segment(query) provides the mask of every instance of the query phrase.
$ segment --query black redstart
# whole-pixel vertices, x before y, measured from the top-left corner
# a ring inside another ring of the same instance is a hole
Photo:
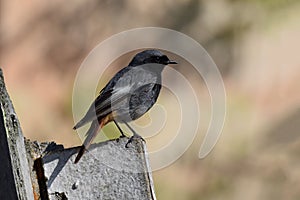
[[[157,50],[145,50],[135,55],[134,57],[128,66],[120,70],[108,83],[100,92],[100,93],[92,104],[83,118],[74,126],[74,130],[84,125],[89,122],[92,122],[90,127],[86,134],[87,137],[82,145],[76,158],[75,163],[79,161],[81,157],[88,148],[100,129],[108,123],[114,120],[114,122],[124,138],[125,136],[117,122],[123,123],[133,132],[133,136],[127,142],[126,147],[135,138],[142,138],[126,123],[137,119],[146,113],[154,104],[156,102],[161,89],[161,74],[166,65],[171,64],[178,64],[174,61],[170,61],[168,57]]]

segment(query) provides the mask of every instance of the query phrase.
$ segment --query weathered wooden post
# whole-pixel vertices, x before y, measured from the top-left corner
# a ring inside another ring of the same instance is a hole
[[[7,199],[11,200],[18,199],[33,199],[32,186],[30,176],[30,170],[26,156],[26,152],[24,143],[24,139],[21,131],[19,123],[10,99],[8,94],[6,90],[3,78],[2,70],[0,68],[0,99],[1,103],[0,116],[0,171],[1,169],[0,178],[0,199]]]
[[[54,143],[41,143],[28,141],[23,137],[18,119],[4,84],[2,71],[0,68],[0,100],[1,104],[0,129],[0,199],[43,199],[124,199],[156,199],[154,189],[150,167],[148,161],[145,143],[141,141],[134,141],[129,148],[125,148],[127,138],[121,138],[119,141],[113,140],[98,144],[93,145],[89,151],[82,158],[78,164],[73,164],[78,148],[77,147],[66,149],[62,146]]]

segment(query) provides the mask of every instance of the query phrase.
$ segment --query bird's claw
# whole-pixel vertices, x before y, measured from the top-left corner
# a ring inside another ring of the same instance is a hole
[[[141,136],[137,135],[133,135],[133,136],[129,138],[128,142],[126,143],[125,147],[128,148],[128,146],[131,142],[132,143],[133,140],[136,139],[134,140],[139,139],[141,139],[144,143],[145,141]]]
[[[120,138],[123,138],[127,136],[123,134],[120,136],[118,136],[120,137],[115,140],[118,142],[119,142]]]

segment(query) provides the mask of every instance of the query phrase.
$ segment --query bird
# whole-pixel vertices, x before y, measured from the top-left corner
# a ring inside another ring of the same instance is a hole
[[[126,67],[117,72],[100,92],[84,116],[73,128],[75,130],[91,122],[91,124],[86,134],[86,138],[79,150],[74,162],[77,163],[85,152],[89,147],[99,131],[107,124],[110,122],[114,122],[121,134],[121,137],[126,137],[121,128],[119,123],[125,124],[133,134],[129,139],[125,146],[128,148],[129,143],[138,138],[144,140],[140,135],[136,133],[132,127],[127,123],[137,119],[144,115],[156,102],[162,86],[162,72],[165,67],[170,64],[177,64],[175,60],[170,60],[167,56],[157,49],[147,49],[136,54]]]

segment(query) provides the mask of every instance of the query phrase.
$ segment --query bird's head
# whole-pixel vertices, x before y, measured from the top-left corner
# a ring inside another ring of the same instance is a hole
[[[170,60],[168,57],[158,50],[153,49],[151,50],[145,50],[135,55],[131,62],[130,62],[129,66],[135,66],[147,64],[156,64],[165,65],[163,66],[170,64],[177,64],[177,62],[175,61]]]

